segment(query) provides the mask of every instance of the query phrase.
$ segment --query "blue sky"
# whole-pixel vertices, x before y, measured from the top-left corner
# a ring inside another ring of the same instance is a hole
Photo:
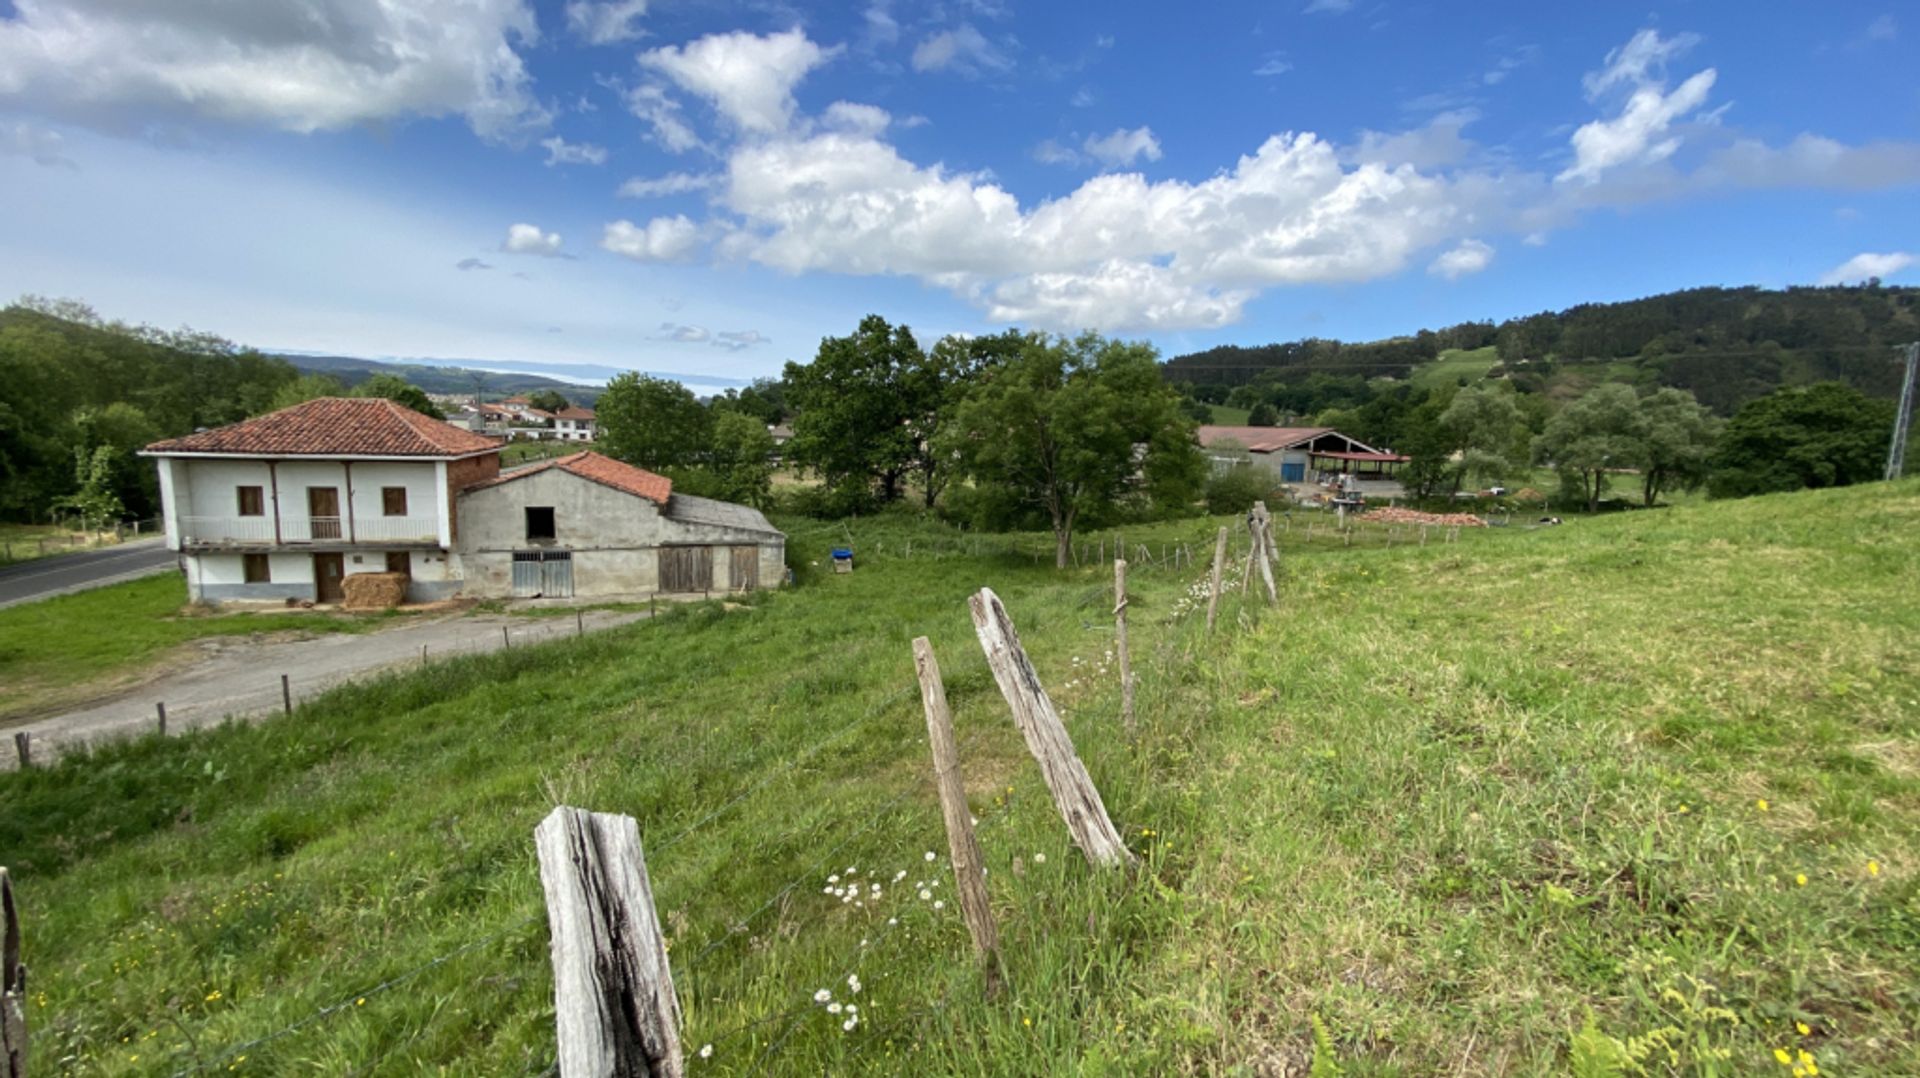
[[[876,311],[921,334],[1087,328],[1154,341],[1164,352],[1319,335],[1361,339],[1706,284],[1790,285],[1861,278],[1920,281],[1920,80],[1911,61],[1920,15],[1896,3],[1426,4],[1384,0],[1080,5],[890,0],[821,7],[666,0],[318,0],[250,5],[197,0],[0,0],[0,291],[83,298],[111,317],[208,329],[256,346],[345,353],[596,364],[731,379],[770,374]]]

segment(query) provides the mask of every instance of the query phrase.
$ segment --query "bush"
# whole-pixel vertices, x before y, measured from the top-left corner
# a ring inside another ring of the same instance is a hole
[[[1242,513],[1250,509],[1256,501],[1265,500],[1273,487],[1270,474],[1252,465],[1234,467],[1216,474],[1209,479],[1205,489],[1205,496],[1208,512],[1214,515]]]

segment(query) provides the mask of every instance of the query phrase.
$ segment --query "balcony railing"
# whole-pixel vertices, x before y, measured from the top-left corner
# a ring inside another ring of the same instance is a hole
[[[431,517],[365,517],[352,520],[336,517],[283,517],[280,522],[278,541],[283,544],[348,543],[376,545],[386,543],[437,543],[439,539],[439,521]],[[182,543],[191,544],[272,545],[276,542],[274,520],[267,516],[187,516],[179,519]]]

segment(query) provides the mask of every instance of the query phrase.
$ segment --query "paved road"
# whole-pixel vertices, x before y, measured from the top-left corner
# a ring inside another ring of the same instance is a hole
[[[108,548],[40,558],[0,569],[0,608],[172,570],[177,566],[177,555],[165,547],[163,538],[156,538],[121,544]]]
[[[287,674],[294,705],[337,685],[390,668],[417,664],[438,659],[530,644],[618,626],[648,616],[643,612],[587,611],[577,625],[575,617],[448,616],[364,634],[329,634],[302,640],[262,641],[239,637],[214,637],[198,642],[204,656],[190,666],[123,693],[111,701],[6,728],[7,751],[0,753],[0,770],[17,766],[10,735],[23,730],[30,734],[35,763],[56,756],[63,744],[151,732],[156,726],[155,702],[165,702],[170,733],[216,723],[227,717],[264,718],[281,712],[280,674]],[[510,635],[511,645],[503,641],[502,628]]]

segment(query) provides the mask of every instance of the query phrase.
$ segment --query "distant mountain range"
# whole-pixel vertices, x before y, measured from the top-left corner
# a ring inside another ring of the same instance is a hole
[[[369,358],[283,351],[272,353],[304,372],[330,374],[351,387],[379,373],[395,374],[431,394],[471,394],[477,390],[488,397],[503,397],[545,389],[558,391],[576,403],[591,405],[604,389],[605,383],[625,370],[590,364],[553,364],[510,361],[400,357]],[[747,385],[747,380],[652,370],[651,376],[677,381],[703,396]]]

